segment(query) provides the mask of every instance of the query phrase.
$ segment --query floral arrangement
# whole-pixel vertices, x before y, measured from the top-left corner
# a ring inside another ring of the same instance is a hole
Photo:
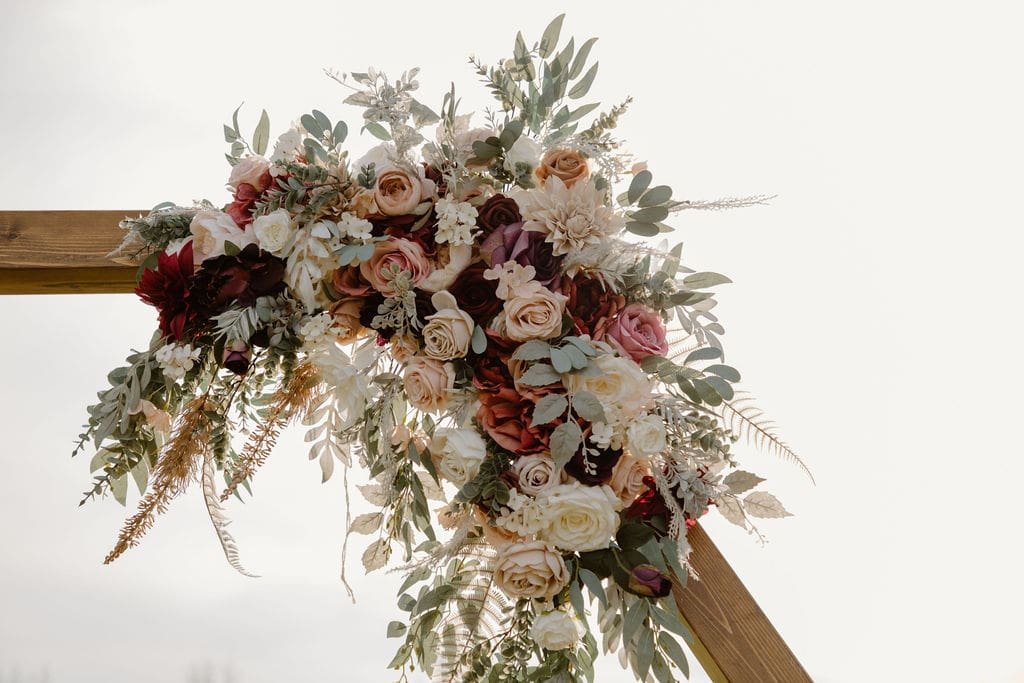
[[[141,263],[136,293],[159,312],[159,327],[150,345],[111,373],[75,452],[94,443],[94,482],[84,499],[109,494],[124,505],[130,479],[142,495],[105,562],[133,547],[175,497],[197,480],[228,562],[244,574],[235,540],[227,530],[226,502],[244,491],[288,422],[301,422],[324,480],[357,462],[373,480],[358,489],[379,510],[349,520],[349,531],[372,536],[361,562],[371,572],[395,559],[406,576],[397,605],[408,616],[387,626],[387,635],[402,641],[390,666],[403,673],[418,667],[437,680],[522,681],[591,680],[598,649],[615,652],[640,680],[671,681],[688,667],[678,639],[688,633],[670,593],[690,575],[686,531],[711,508],[753,532],[752,519],[788,515],[774,496],[754,489],[764,480],[738,468],[730,446],[744,436],[799,463],[746,396],[735,392],[740,373],[724,363],[712,288],[730,280],[682,266],[680,250],[625,236],[655,237],[672,229],[664,221],[680,211],[754,205],[765,198],[681,201],[623,150],[613,131],[631,100],[600,113],[584,99],[598,70],[587,63],[595,41],[560,43],[561,16],[532,44],[518,34],[512,57],[493,67],[470,61],[500,105],[474,124],[451,88],[437,113],[416,99],[416,69],[393,81],[377,71],[329,75],[351,91],[344,102],[363,108],[361,130],[383,141],[354,160],[346,147],[348,127],[318,111],[303,116],[277,139],[269,156],[269,122],[265,111],[249,141],[239,129],[238,110],[225,130],[233,200],[225,207],[160,205],[143,217],[126,219],[117,257]]]

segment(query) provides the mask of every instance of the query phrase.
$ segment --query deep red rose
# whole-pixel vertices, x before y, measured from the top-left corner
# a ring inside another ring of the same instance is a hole
[[[523,266],[533,266],[536,271],[535,279],[546,287],[554,291],[558,291],[561,278],[562,257],[556,257],[553,253],[553,245],[545,241],[544,233],[524,231],[521,221],[496,228],[487,237],[481,245],[481,254],[493,267],[513,260]]]
[[[440,170],[433,166],[424,162],[423,163],[425,178],[435,183],[438,196],[443,197],[447,194],[447,186],[444,181],[443,173]]]
[[[565,471],[578,481],[589,486],[597,486],[608,482],[611,478],[613,469],[623,454],[622,449],[603,449],[597,454],[590,454],[585,457],[581,448],[565,466]],[[589,427],[584,434],[585,441],[589,434]]]
[[[482,230],[484,238],[498,228],[507,225],[522,222],[522,218],[517,203],[513,199],[499,193],[488,198],[482,205],[478,207],[477,224]]]
[[[194,270],[192,245],[189,241],[175,254],[158,253],[156,270],[145,269],[134,291],[144,302],[157,308],[159,312],[159,327],[164,337],[171,341],[178,341],[184,339],[186,335],[200,321],[198,312],[192,305],[191,288]]]
[[[284,290],[285,261],[262,250],[256,244],[250,244],[235,255],[223,255],[204,261],[203,266],[196,274],[193,283],[193,295],[201,295],[214,316],[234,303],[244,307],[251,306],[260,296],[273,296]]]
[[[485,280],[482,273],[487,269],[487,265],[481,262],[475,262],[462,271],[449,289],[450,293],[455,297],[460,309],[466,312],[479,324],[486,327],[502,308],[503,302],[496,296],[497,280]]]
[[[239,183],[233,197],[234,201],[225,208],[225,212],[232,217],[232,218],[239,227],[244,228],[248,225],[253,222],[252,209],[258,199],[263,191],[248,183]],[[264,175],[267,176],[267,186],[269,186],[269,171]]]
[[[600,275],[590,275],[581,273],[572,278],[562,278],[561,285],[562,293],[569,297],[566,306],[566,312],[574,318],[575,333],[581,335],[589,335],[596,340],[602,340],[611,321],[626,305],[625,297],[611,290]]]
[[[473,371],[473,383],[479,392],[486,393],[497,393],[502,390],[514,386],[513,379],[508,367],[509,355],[514,351],[515,345],[491,330],[487,330],[488,346],[483,354],[470,354],[466,359]]]
[[[643,483],[647,486],[648,490],[638,496],[635,500],[624,512],[625,517],[631,519],[641,519],[648,520],[654,517],[661,517],[667,520],[670,513],[663,498],[657,489],[656,483],[653,477],[648,476],[643,478]]]
[[[668,576],[662,573],[655,566],[648,564],[641,564],[631,568],[628,583],[628,590],[637,595],[649,598],[659,598],[667,596],[671,592],[672,583]]]
[[[538,428],[531,427],[530,422],[534,404],[521,396],[512,388],[504,388],[495,393],[480,393],[480,406],[475,416],[483,428],[499,446],[517,455],[542,452],[548,450],[549,433]]]

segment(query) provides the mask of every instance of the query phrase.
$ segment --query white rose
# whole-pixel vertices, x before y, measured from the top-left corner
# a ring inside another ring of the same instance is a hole
[[[591,377],[582,377],[578,374],[567,375],[564,380],[570,392],[585,390],[591,392],[606,406],[612,406],[618,410],[622,419],[630,419],[651,406],[653,402],[652,393],[653,387],[650,379],[637,363],[627,358],[607,354],[598,357],[593,361],[601,372]]]
[[[627,429],[627,440],[630,453],[643,460],[649,460],[649,458],[662,452],[667,448],[667,437],[663,419],[655,414],[649,414],[631,421]]]
[[[541,149],[539,145],[527,135],[523,134],[514,142],[512,146],[505,154],[505,164],[506,170],[515,173],[517,164],[523,164],[527,166],[532,170],[538,165],[541,154]]]
[[[589,551],[607,548],[618,527],[619,521],[617,510],[620,506],[620,500],[608,486],[586,486],[575,480],[570,484],[557,485],[542,492],[537,499],[538,506],[545,511],[546,525],[538,532],[538,537],[548,541],[558,548],[567,551]]]
[[[379,175],[385,171],[396,167],[394,160],[397,154],[395,146],[390,143],[383,143],[372,148],[364,155],[355,162],[354,167],[357,172],[373,164],[376,174]]]
[[[438,471],[445,478],[457,485],[462,486],[475,478],[479,471],[480,466],[486,457],[486,443],[476,430],[453,428],[436,428],[430,446],[431,454],[439,458]]]
[[[263,175],[270,169],[270,162],[262,156],[249,156],[244,158],[233,167],[227,184],[234,190],[237,190],[238,186],[243,183],[247,183],[258,190],[262,189]]]
[[[257,217],[253,223],[252,228],[261,249],[279,256],[283,255],[292,242],[296,229],[288,211],[282,208],[269,214]]]
[[[230,242],[240,249],[256,242],[255,236],[239,227],[229,215],[223,212],[214,210],[206,210],[196,213],[190,225],[190,230],[193,236],[193,247],[194,261],[197,265],[210,258],[225,255],[225,242]]]
[[[581,639],[585,631],[582,625],[574,615],[564,610],[554,610],[549,612],[538,614],[534,621],[530,634],[534,641],[543,648],[550,651],[568,649],[574,647]]]
[[[451,360],[464,357],[468,354],[475,324],[471,316],[458,308],[455,298],[446,290],[434,294],[431,301],[437,312],[426,317],[427,322],[422,330],[424,351],[427,356],[439,360]]]

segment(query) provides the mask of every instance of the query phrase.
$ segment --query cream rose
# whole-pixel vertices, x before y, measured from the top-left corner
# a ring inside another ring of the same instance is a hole
[[[649,414],[631,421],[627,429],[627,447],[632,455],[645,460],[664,451],[667,447],[667,437],[663,419],[655,414]]]
[[[506,170],[512,173],[517,173],[524,167],[531,169],[536,168],[541,153],[541,149],[537,142],[525,134],[517,138],[510,149],[504,155]]]
[[[564,610],[555,610],[537,615],[531,628],[530,634],[534,641],[544,649],[552,651],[573,648],[580,641],[585,631],[583,626],[575,616]]]
[[[513,462],[510,469],[516,478],[517,488],[523,493],[535,497],[547,489],[562,482],[563,478],[563,471],[557,467],[550,456],[544,454],[523,455]]]
[[[233,190],[237,190],[238,186],[244,183],[250,185],[258,191],[266,190],[266,180],[264,176],[270,168],[270,162],[262,156],[249,156],[244,158],[233,167],[227,183]]]
[[[379,212],[389,216],[400,216],[412,214],[420,203],[429,199],[434,192],[435,186],[433,182],[420,175],[413,175],[400,168],[393,168],[377,175],[374,193],[374,199]]]
[[[560,554],[543,541],[532,541],[508,545],[497,557],[494,573],[494,581],[505,593],[514,598],[550,599],[560,592],[570,578],[567,568]]]
[[[410,403],[416,408],[429,412],[439,412],[446,407],[449,395],[454,385],[455,374],[451,364],[424,357],[417,356],[408,359],[404,375],[404,387]]]
[[[197,212],[190,224],[190,231],[193,236],[193,252],[194,263],[198,266],[204,261],[211,258],[224,255],[226,242],[230,242],[240,249],[256,242],[254,234],[239,227],[229,215],[221,211],[213,210],[205,210]]]
[[[510,340],[521,342],[538,339],[548,339],[558,336],[562,327],[562,317],[567,299],[565,295],[553,292],[537,284],[536,286],[524,288],[522,294],[517,292],[504,303],[506,334]]]
[[[561,484],[545,490],[537,499],[538,506],[544,511],[546,523],[537,536],[562,550],[583,552],[607,548],[618,527],[619,519],[616,511],[620,506],[618,498],[608,486],[586,486],[575,481],[570,484]]]
[[[256,218],[252,225],[252,230],[261,249],[282,257],[291,245],[296,231],[296,227],[288,211],[282,208],[270,213]]]
[[[626,453],[618,461],[613,469],[608,485],[618,497],[623,507],[628,507],[636,498],[640,494],[648,489],[643,482],[643,478],[651,475],[650,467],[643,461]]]
[[[431,301],[436,310],[434,314],[426,317],[427,324],[422,328],[424,351],[427,356],[439,360],[452,360],[466,356],[469,351],[475,322],[469,314],[459,309],[455,297],[445,290],[434,294]]]
[[[635,362],[627,358],[606,354],[597,357],[593,362],[601,372],[589,377],[584,377],[577,374],[567,375],[562,378],[570,392],[585,390],[591,392],[606,406],[610,405],[618,410],[621,418],[630,419],[649,407],[653,404],[653,386],[650,379]]]
[[[439,458],[438,471],[442,476],[458,486],[462,486],[475,478],[483,461],[486,457],[486,445],[478,431],[471,429],[449,428],[439,428],[435,429],[430,445],[431,454]]]

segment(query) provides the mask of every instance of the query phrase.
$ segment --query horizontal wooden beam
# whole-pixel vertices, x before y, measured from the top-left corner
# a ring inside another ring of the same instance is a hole
[[[105,257],[120,243],[124,233],[118,226],[119,221],[128,216],[137,216],[146,212],[135,210],[110,211],[0,211],[0,294],[91,293],[125,293],[133,291],[136,268],[113,263]]]
[[[802,683],[812,680],[699,523],[689,531],[687,537],[692,549],[690,560],[700,579],[687,581],[684,588],[675,590],[674,596],[684,618],[698,642],[691,644],[691,650],[715,683]]]

